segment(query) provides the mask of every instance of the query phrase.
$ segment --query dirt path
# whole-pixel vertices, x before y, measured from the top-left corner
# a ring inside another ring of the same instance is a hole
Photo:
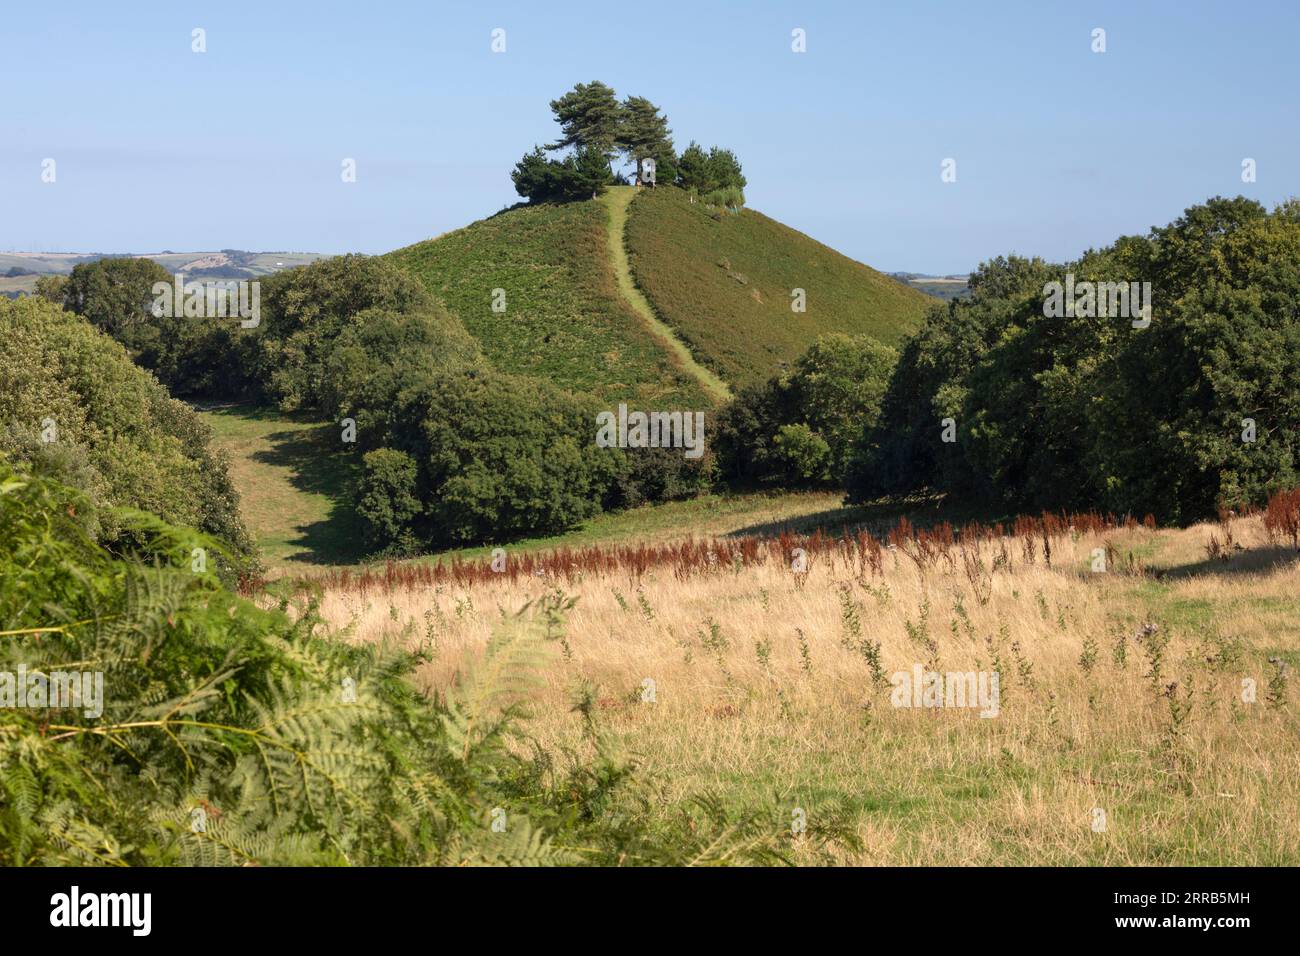
[[[635,284],[631,275],[624,237],[629,207],[637,189],[633,186],[609,187],[599,201],[608,211],[608,240],[610,255],[620,292],[653,333],[680,361],[684,369],[699,381],[706,391],[720,402],[732,398],[730,389],[718,376],[697,362],[686,345],[671,328],[656,316],[649,302]]]

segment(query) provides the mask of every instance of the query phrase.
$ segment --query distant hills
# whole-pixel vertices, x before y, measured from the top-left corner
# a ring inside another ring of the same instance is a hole
[[[939,276],[907,272],[891,272],[891,277],[908,286],[931,296],[945,300],[959,298],[968,292],[968,275],[958,275]]]
[[[39,275],[68,275],[76,265],[105,258],[128,257],[154,259],[171,273],[184,272],[187,278],[250,279],[286,268],[303,265],[325,257],[325,254],[306,252],[253,252],[231,249],[217,251],[197,252],[121,253],[54,253],[0,252],[0,293],[12,297],[24,292],[31,292]]]

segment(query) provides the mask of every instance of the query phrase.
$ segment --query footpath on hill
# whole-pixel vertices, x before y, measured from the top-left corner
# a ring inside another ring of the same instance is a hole
[[[680,361],[685,371],[695,377],[708,392],[720,402],[731,399],[731,391],[723,380],[695,360],[688,347],[677,335],[672,328],[658,318],[647,299],[636,286],[631,274],[625,241],[625,231],[630,204],[636,193],[636,186],[617,186],[608,188],[598,201],[607,209],[608,241],[610,256],[619,290],[623,297],[649,328]]]

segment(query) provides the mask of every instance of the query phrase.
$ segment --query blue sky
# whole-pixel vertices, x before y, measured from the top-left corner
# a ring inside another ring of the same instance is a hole
[[[1268,204],[1300,192],[1300,74],[1293,46],[1300,33],[1300,5],[1293,2],[955,2],[559,3],[321,2],[310,3],[170,2],[78,3],[7,5],[0,28],[0,250],[143,252],[221,248],[379,253],[453,229],[516,202],[508,172],[523,152],[557,134],[547,103],[577,82],[601,79],[620,93],[646,95],[666,111],[680,150],[692,139],[734,148],[745,166],[748,204],[878,269],[963,273],[985,258],[1012,251],[1060,260],[1168,220],[1208,196],[1245,194]],[[1244,157],[1258,161],[1258,182],[1240,182]],[[207,53],[190,52],[194,27],[206,29]],[[956,158],[957,182],[941,183],[940,163]],[[790,51],[795,27],[807,30],[807,53]],[[340,163],[356,159],[357,183],[341,182]],[[506,53],[491,53],[490,33],[506,29]],[[44,158],[56,159],[57,182],[40,182]],[[1105,28],[1107,52],[1092,53],[1091,32]]]

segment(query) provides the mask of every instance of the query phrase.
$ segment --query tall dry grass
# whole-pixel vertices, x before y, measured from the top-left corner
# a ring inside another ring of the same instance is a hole
[[[606,728],[666,782],[665,803],[647,812],[671,814],[673,801],[706,789],[735,804],[764,804],[780,815],[812,812],[820,799],[841,799],[853,807],[865,848],[844,862],[906,864],[1017,863],[1296,863],[1300,858],[1300,736],[1289,673],[1300,658],[1300,570],[1288,550],[1274,545],[1257,515],[1233,521],[1230,553],[1209,554],[1219,526],[1203,525],[1180,531],[1060,519],[999,533],[901,532],[881,541],[775,539],[723,549],[703,542],[676,548],[674,560],[617,562],[522,574],[475,574],[421,586],[332,587],[323,593],[321,612],[355,641],[400,640],[434,654],[419,676],[430,693],[448,687],[482,650],[494,625],[526,603],[560,591],[576,600],[534,701],[531,727],[546,748],[580,748],[582,724],[572,705],[575,686],[591,684]],[[1000,683],[999,716],[982,719],[977,709],[901,708],[891,703],[891,676],[919,665],[938,672],[997,671]],[[807,567],[792,553],[803,546]]]

